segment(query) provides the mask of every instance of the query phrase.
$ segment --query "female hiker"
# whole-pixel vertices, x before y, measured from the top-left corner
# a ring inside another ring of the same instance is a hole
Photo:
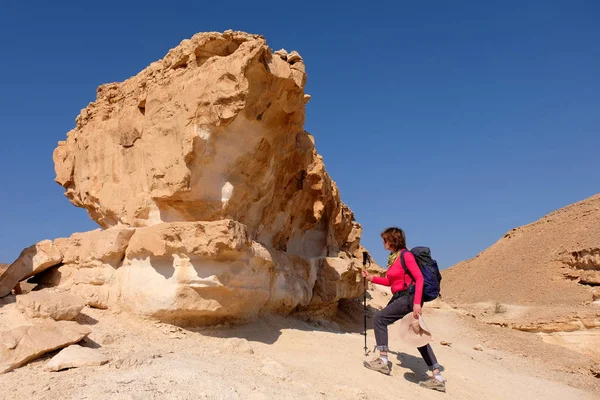
[[[390,286],[393,296],[385,308],[375,314],[373,321],[373,325],[379,357],[369,362],[364,363],[365,367],[386,374],[390,374],[390,368],[388,362],[388,331],[387,326],[401,319],[407,314],[412,312],[417,320],[421,313],[423,301],[422,299],[424,279],[412,253],[406,249],[406,236],[401,228],[392,227],[385,230],[381,235],[385,249],[391,252],[388,258],[388,270],[385,278],[373,276],[363,269],[362,274],[367,280],[379,285]],[[445,382],[440,373],[440,367],[430,345],[428,344],[417,349],[434,375],[425,381],[419,382],[420,386],[431,389],[445,392]],[[405,264],[410,274],[406,274],[400,260],[400,256],[404,257]]]

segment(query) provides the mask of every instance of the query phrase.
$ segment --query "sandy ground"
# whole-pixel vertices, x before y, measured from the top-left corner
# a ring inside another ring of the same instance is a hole
[[[435,337],[433,346],[447,379],[447,393],[434,392],[419,387],[416,382],[425,377],[426,367],[415,348],[408,347],[401,342],[395,325],[390,328],[392,375],[386,376],[366,369],[361,365],[365,359],[363,346],[361,305],[351,302],[334,324],[302,321],[294,318],[265,317],[244,326],[232,327],[224,326],[207,329],[186,329],[136,318],[124,313],[85,308],[79,322],[90,325],[94,332],[83,344],[109,356],[112,361],[101,367],[86,367],[58,372],[46,372],[43,368],[53,353],[8,374],[0,375],[0,399],[368,399],[554,399],[600,399],[600,379],[593,377],[587,369],[590,359],[565,347],[547,343],[538,335],[485,324],[447,306],[436,309],[426,307],[425,318]],[[382,306],[390,298],[379,292],[371,292],[370,311]],[[370,351],[374,345],[373,331],[369,330],[367,335]],[[440,341],[450,342],[451,346],[440,346]],[[472,349],[481,343],[483,352]]]

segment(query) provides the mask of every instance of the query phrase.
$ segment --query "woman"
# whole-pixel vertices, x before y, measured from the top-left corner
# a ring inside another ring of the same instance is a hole
[[[392,298],[385,308],[375,314],[373,324],[377,345],[380,355],[372,361],[364,363],[365,367],[386,374],[390,374],[390,368],[388,362],[388,335],[387,326],[402,318],[410,312],[414,312],[414,317],[418,318],[422,311],[422,298],[424,279],[412,253],[406,249],[406,240],[404,232],[399,228],[393,227],[385,230],[381,235],[385,249],[391,252],[388,258],[388,270],[385,278],[373,276],[363,269],[362,274],[367,280],[377,284],[391,287]],[[445,383],[440,371],[440,367],[430,345],[428,344],[417,349],[434,375],[425,381],[419,382],[419,385],[431,389],[445,392]],[[400,257],[404,257],[405,264],[410,274],[406,274],[402,266]]]

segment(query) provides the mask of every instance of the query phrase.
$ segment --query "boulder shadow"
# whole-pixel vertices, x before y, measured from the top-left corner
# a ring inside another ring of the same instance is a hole
[[[298,316],[293,315],[289,316],[265,315],[256,320],[250,322],[237,324],[224,324],[208,327],[186,327],[187,330],[194,331],[206,336],[217,338],[241,338],[250,341],[258,342],[266,344],[274,344],[279,338],[284,330],[315,331],[327,332],[333,334],[341,334],[348,333],[337,325],[326,319],[318,319],[306,320]]]
[[[88,337],[83,338],[78,344],[83,347],[94,349],[97,349],[102,347],[101,345]]]
[[[223,324],[215,326],[198,328],[190,327],[186,328],[186,329],[197,332],[205,336],[223,339],[238,338],[245,339],[251,342],[258,342],[266,344],[273,344],[278,340],[281,335],[281,327],[273,326],[265,321],[263,320],[257,320],[244,325],[239,325]]]
[[[75,319],[75,321],[82,325],[95,325],[99,322],[96,319],[82,312]]]
[[[363,297],[355,299],[343,299],[339,301],[337,312],[330,320],[336,323],[344,333],[359,333],[364,335],[364,320],[365,310],[363,301]],[[366,322],[367,330],[373,329],[372,322],[372,318],[379,310],[367,304],[366,312],[367,318]]]

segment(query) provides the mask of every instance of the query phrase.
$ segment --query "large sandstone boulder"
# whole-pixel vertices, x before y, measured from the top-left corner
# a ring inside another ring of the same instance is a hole
[[[43,319],[30,325],[17,326],[7,331],[0,331],[0,373],[8,372],[25,364],[28,362],[37,358],[44,354],[78,342],[87,336],[91,332],[89,328],[70,321],[55,321],[51,319]]]
[[[83,298],[88,305],[100,308],[107,308],[111,300],[116,300],[117,294],[117,287],[112,285],[116,269],[120,267],[125,256],[125,251],[131,237],[135,230],[127,227],[116,227],[106,230],[97,230],[81,233],[74,233],[70,238],[57,238],[54,242],[48,241],[41,242],[37,245],[25,250],[21,255],[8,269],[12,272],[10,282],[4,288],[14,287],[15,283],[33,275],[32,270],[37,274],[36,281],[43,287],[60,286]],[[32,263],[31,251],[37,247],[36,257],[52,252],[53,257],[41,257],[44,262],[42,269],[34,256]],[[41,300],[35,302],[38,309],[53,307],[53,299],[48,299],[48,304]],[[27,301],[25,296],[20,302]],[[31,313],[33,309],[28,306],[27,307]],[[0,283],[3,277],[0,273]]]
[[[304,62],[298,52],[272,51],[261,36],[231,32],[198,34],[171,50],[165,57],[124,82],[104,85],[98,89],[97,99],[78,115],[75,127],[53,153],[57,178],[72,203],[83,208],[105,229],[82,233],[51,243],[60,261],[36,278],[42,287],[57,286],[83,297],[91,307],[117,307],[165,321],[198,324],[251,318],[259,313],[334,310],[340,299],[360,296],[363,289],[358,268],[364,249],[360,245],[362,230],[348,207],[344,204],[315,147],[313,137],[304,130],[305,104],[310,97],[303,92],[306,79]],[[13,284],[26,275],[16,274]]]
[[[251,239],[244,224],[231,220],[184,222],[165,223],[137,229],[123,248],[122,262],[115,266],[101,262],[103,258],[98,251],[96,263],[64,264],[43,274],[39,280],[42,286],[57,286],[83,297],[90,306],[105,308],[116,306],[129,311],[161,320],[181,324],[200,323],[205,324],[228,320],[244,320],[254,317],[263,310],[286,314],[298,309],[308,309],[334,305],[342,298],[356,297],[361,294],[362,286],[357,284],[357,265],[355,259],[330,258],[306,258],[269,248]],[[95,232],[89,232],[90,238],[86,238],[85,234],[77,234],[79,241],[101,240]],[[105,237],[115,237],[113,231],[119,227],[103,231]],[[57,239],[56,243],[65,243],[65,239]]]
[[[72,345],[62,350],[47,363],[44,369],[48,371],[60,371],[65,369],[85,367],[88,366],[100,366],[109,362],[109,358],[103,354],[98,350],[87,348],[77,345]]]
[[[120,289],[120,303],[125,309],[166,321],[182,323],[191,319],[207,322],[212,319],[255,315],[269,300],[273,263],[268,262],[262,254],[255,252],[244,226],[231,220],[211,222],[178,222],[137,229],[129,245],[123,265],[118,271],[118,282]]]
[[[54,154],[57,181],[65,187],[67,196],[74,204],[85,208],[93,219],[106,228],[120,224],[131,226],[148,226],[163,222],[233,219],[246,225],[250,235],[264,245],[304,257],[337,256],[339,251],[356,251],[360,237],[360,228],[353,220],[352,212],[341,202],[337,188],[325,170],[321,157],[316,152],[313,138],[303,130],[305,115],[305,68],[300,55],[274,55],[262,37],[238,32],[198,34],[171,50],[164,59],[154,63],[136,76],[123,82],[100,86],[96,101],[83,110],[77,119],[77,125],[59,145]]]
[[[114,227],[116,228],[105,230],[98,230],[82,233],[75,233],[68,238],[62,238],[56,239],[54,243],[56,247],[60,252],[62,256],[62,263],[66,265],[76,265],[82,268],[88,268],[100,266],[104,264],[108,264],[117,267],[122,260],[124,256],[129,240],[134,233],[134,229],[123,227]]]
[[[34,291],[25,295],[17,296],[16,301],[18,310],[29,317],[34,318],[51,318],[55,320],[74,320],[79,314],[86,304],[81,297],[68,293],[51,290],[44,290],[40,291]]]

